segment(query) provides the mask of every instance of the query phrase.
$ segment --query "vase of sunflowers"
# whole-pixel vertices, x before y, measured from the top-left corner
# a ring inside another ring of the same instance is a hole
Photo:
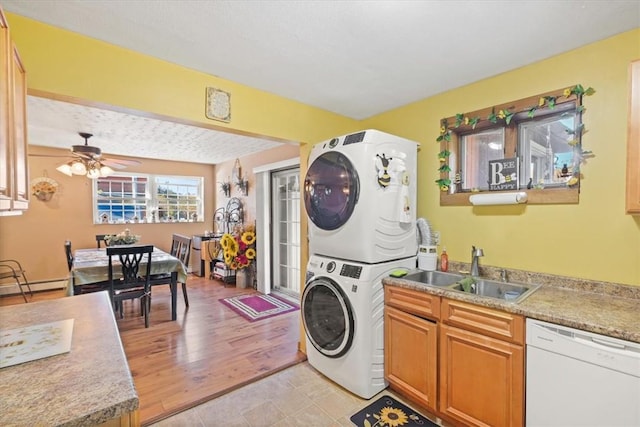
[[[251,226],[237,228],[233,233],[225,233],[220,240],[220,244],[223,251],[224,261],[227,266],[236,273],[236,287],[241,288],[252,287],[251,274],[256,256],[256,250],[255,246],[256,240],[255,226]]]

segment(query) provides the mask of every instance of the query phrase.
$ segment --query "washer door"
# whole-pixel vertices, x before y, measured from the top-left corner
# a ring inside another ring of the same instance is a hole
[[[359,196],[359,181],[357,172],[348,158],[339,152],[334,151],[321,154],[310,166],[306,175],[304,190],[304,199],[307,215],[316,226],[324,230],[334,230],[345,224],[353,212]]]
[[[306,334],[313,346],[320,352],[328,357],[335,358],[342,356],[350,349],[355,331],[353,312],[351,305],[345,295],[334,281],[325,277],[321,277],[312,280],[307,284],[303,293],[301,303],[304,325]]]

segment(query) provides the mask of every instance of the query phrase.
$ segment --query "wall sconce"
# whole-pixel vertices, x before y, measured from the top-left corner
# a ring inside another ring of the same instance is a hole
[[[236,158],[235,161],[232,171],[232,177],[233,181],[237,186],[239,183],[242,179],[242,175],[240,162],[238,158]]]
[[[249,184],[248,180],[244,178],[240,178],[236,183],[238,190],[243,196],[248,196],[248,190]]]

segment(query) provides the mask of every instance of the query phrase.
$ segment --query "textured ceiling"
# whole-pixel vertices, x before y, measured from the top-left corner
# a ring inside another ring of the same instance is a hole
[[[1,0],[5,10],[130,49],[356,119],[362,119],[485,78],[499,74],[640,26],[640,0],[528,0],[314,1],[135,0]]]
[[[262,139],[228,133],[161,120],[32,96],[28,96],[27,104],[29,124],[28,128],[30,144],[50,147],[65,148],[85,143],[77,132],[84,132],[93,134],[88,143],[100,147],[104,155],[124,155],[133,157],[158,159],[213,164],[219,163],[278,146],[283,144]]]

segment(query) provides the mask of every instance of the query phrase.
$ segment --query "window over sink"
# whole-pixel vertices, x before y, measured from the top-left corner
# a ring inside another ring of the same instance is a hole
[[[204,178],[187,176],[169,176],[142,174],[116,173],[107,177],[99,178],[93,181],[93,200],[94,224],[135,223],[192,222],[204,222],[203,188]]]
[[[441,123],[439,142],[440,177],[435,181],[441,188],[440,205],[469,205],[469,193],[486,192],[502,188],[496,185],[496,169],[511,165],[515,166],[505,178],[508,184],[503,187],[527,192],[529,204],[560,203],[577,203],[581,176],[580,166],[592,153],[582,149],[582,135],[584,131],[582,97],[596,92],[591,88],[585,89],[579,84],[563,90],[559,90],[443,119]]]

